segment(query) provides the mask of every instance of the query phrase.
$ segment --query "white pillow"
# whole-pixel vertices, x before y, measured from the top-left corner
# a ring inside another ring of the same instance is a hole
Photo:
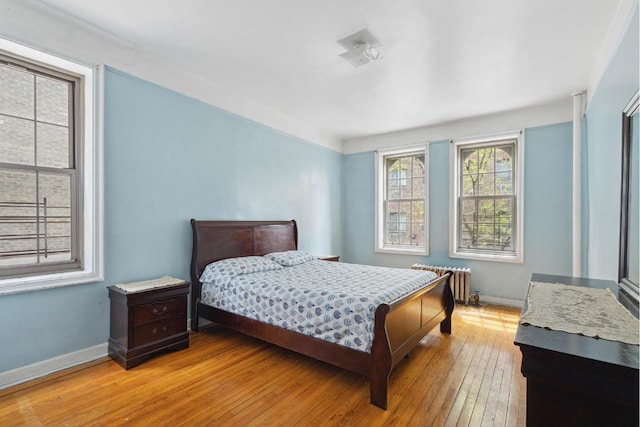
[[[291,251],[276,252],[270,253],[265,255],[264,257],[286,267],[293,266],[311,261],[316,259],[317,257],[304,251],[290,250]]]

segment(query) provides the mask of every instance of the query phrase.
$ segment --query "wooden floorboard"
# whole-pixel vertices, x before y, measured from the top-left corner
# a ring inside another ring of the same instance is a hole
[[[492,306],[473,307],[457,306],[453,318],[453,333],[449,336],[434,329],[391,373],[387,412],[369,404],[369,383],[361,376],[218,327],[191,336],[190,349],[162,354],[127,372],[107,358],[0,391],[0,426],[86,426],[137,425],[296,426],[521,426],[525,424],[525,383],[520,371],[521,355],[513,342],[520,309]]]

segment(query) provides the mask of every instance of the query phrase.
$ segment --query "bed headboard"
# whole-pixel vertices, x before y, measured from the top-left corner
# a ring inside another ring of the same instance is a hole
[[[286,221],[199,221],[191,218],[193,237],[191,267],[191,325],[193,330],[198,331],[198,304],[201,297],[201,284],[199,279],[205,267],[212,262],[228,258],[247,256],[261,256],[267,253],[297,249],[298,238],[297,225],[294,220]]]
[[[298,238],[296,221],[292,220],[288,221],[199,221],[191,218],[193,237],[191,268],[192,290],[196,287],[199,295],[199,277],[206,266],[212,262],[228,258],[257,255],[261,256],[267,253],[297,249]]]

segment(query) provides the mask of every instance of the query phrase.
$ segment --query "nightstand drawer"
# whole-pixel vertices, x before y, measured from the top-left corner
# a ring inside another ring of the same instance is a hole
[[[183,299],[173,298],[171,299],[166,299],[157,301],[147,304],[139,305],[134,308],[134,324],[135,326],[152,321],[163,319],[181,313],[183,309]]]
[[[184,331],[186,330],[186,320],[182,314],[169,318],[148,323],[135,327],[133,334],[133,345],[134,347],[159,340]]]

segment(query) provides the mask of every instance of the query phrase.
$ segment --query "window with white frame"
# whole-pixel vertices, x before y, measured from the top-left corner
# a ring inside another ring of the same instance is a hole
[[[0,40],[0,294],[100,280],[101,276],[100,247],[99,182],[99,148],[94,126],[94,70],[90,68],[4,40]]]
[[[452,171],[451,209],[453,213],[450,234],[450,257],[512,262],[523,261],[523,152],[523,145],[521,132],[487,138],[459,141],[453,141],[451,149]]]
[[[376,251],[383,252],[428,254],[428,228],[427,215],[428,203],[427,192],[428,184],[427,180],[428,146],[423,146],[406,149],[381,151],[376,153]]]

